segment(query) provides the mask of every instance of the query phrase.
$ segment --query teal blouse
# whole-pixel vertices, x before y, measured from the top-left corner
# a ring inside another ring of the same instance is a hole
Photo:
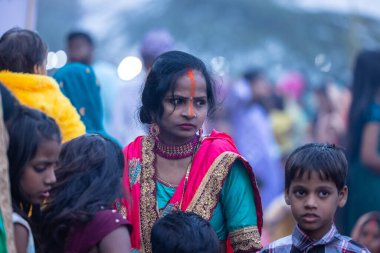
[[[216,232],[219,240],[225,240],[229,232],[232,232],[238,229],[250,226],[257,226],[257,222],[256,209],[254,201],[254,192],[252,188],[248,173],[241,161],[237,160],[232,167],[230,173],[227,177],[222,189],[219,201],[212,215],[210,223]],[[159,209],[163,209],[175,192],[176,188],[170,187],[156,180],[157,186],[156,195]]]

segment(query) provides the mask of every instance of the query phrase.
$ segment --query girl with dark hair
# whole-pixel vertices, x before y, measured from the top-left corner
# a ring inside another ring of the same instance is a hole
[[[357,57],[353,73],[352,98],[352,102],[349,114],[349,133],[348,138],[349,144],[348,148],[349,154],[350,171],[348,179],[349,195],[348,202],[344,211],[342,219],[346,233],[350,233],[353,226],[358,218],[365,213],[375,210],[380,210],[380,193],[379,189],[380,181],[380,144],[379,146],[380,135],[380,50],[376,51],[362,51]]]
[[[26,105],[43,112],[55,119],[61,130],[64,142],[85,133],[85,127],[81,121],[79,115],[68,99],[62,94],[56,81],[52,78],[46,76],[47,47],[45,43],[37,33],[29,30],[17,28],[13,28],[4,33],[0,38],[0,81],[14,94],[21,104]]]
[[[37,222],[33,223],[39,216],[39,208],[42,201],[48,197],[51,187],[56,181],[55,174],[55,170],[60,150],[61,137],[59,129],[57,125],[53,119],[36,110],[21,106],[18,111],[16,116],[7,122],[7,127],[9,138],[8,158],[13,212],[12,216],[15,232],[15,240],[17,252],[25,252],[30,253],[34,252],[34,246],[33,233],[31,229]]]
[[[42,238],[44,239],[43,252],[68,253],[105,253],[130,252],[129,224],[124,216],[112,209],[115,202],[122,194],[121,182],[124,164],[123,154],[119,146],[112,141],[98,135],[93,134],[79,137],[64,144],[59,159],[59,164],[56,172],[57,182],[52,190],[43,212]]]
[[[218,236],[223,253],[232,248],[225,246],[228,237],[234,252],[254,252],[261,248],[260,234],[262,225],[262,213],[260,197],[251,166],[238,152],[232,139],[227,134],[214,131],[208,136],[202,136],[202,126],[208,114],[214,110],[215,104],[213,83],[204,63],[199,59],[189,54],[178,51],[170,51],[159,56],[155,61],[147,77],[142,95],[142,105],[140,111],[141,122],[150,125],[150,134],[138,137],[123,150],[126,160],[124,175],[124,186],[132,195],[132,206],[127,202],[128,217],[134,223],[131,238],[133,248],[148,253],[152,252],[150,237],[151,230],[155,221],[173,210],[192,211],[211,223]]]

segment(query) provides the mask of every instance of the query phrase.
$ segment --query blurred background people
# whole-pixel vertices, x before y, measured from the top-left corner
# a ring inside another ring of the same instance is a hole
[[[87,65],[92,65],[93,61],[94,42],[93,41],[92,37],[86,32],[82,31],[71,31],[67,36],[67,51],[68,61],[71,62],[78,62]]]
[[[151,30],[145,34],[141,43],[139,51],[143,61],[144,71],[137,77],[134,80],[126,82],[120,90],[114,102],[113,109],[114,115],[112,124],[116,134],[115,137],[124,145],[128,144],[138,136],[147,132],[143,125],[139,120],[138,115],[138,110],[141,105],[141,93],[146,77],[152,66],[153,61],[161,54],[174,49],[174,42],[170,33],[164,29],[158,29],[156,30]]]
[[[244,94],[245,98],[238,95],[235,98],[242,100],[237,102],[241,106],[233,106],[230,116],[232,135],[235,140],[240,153],[248,160],[255,172],[260,190],[264,209],[266,208],[273,199],[283,192],[283,183],[284,173],[281,167],[280,154],[280,149],[276,142],[269,116],[268,109],[268,103],[271,93],[271,89],[267,80],[263,72],[258,69],[251,69],[243,74],[243,82],[239,85],[246,85],[240,88],[247,91],[239,93],[238,86],[235,89],[235,93],[240,94]]]
[[[342,222],[346,232],[349,233],[359,217],[365,213],[376,210],[380,210],[380,193],[379,189],[380,181],[380,144],[379,146],[380,135],[380,50],[375,51],[365,50],[358,54],[353,71],[352,96],[352,102],[349,113],[348,150],[350,169],[348,181],[349,193],[349,200],[344,211],[346,215],[342,217]]]
[[[71,101],[75,101],[74,105],[78,111],[82,108],[86,108],[83,102],[87,101],[86,105],[90,107],[87,112],[81,111],[88,115],[85,116],[80,113],[82,118],[86,120],[85,124],[91,124],[88,132],[101,131],[104,135],[106,132],[113,136],[113,130],[112,123],[113,113],[112,108],[119,89],[121,85],[121,81],[117,76],[116,71],[110,63],[103,61],[95,60],[95,41],[89,32],[81,30],[73,30],[67,34],[66,39],[67,56],[69,63],[79,63],[84,65],[72,65],[78,70],[80,66],[86,66],[88,70],[86,70],[86,75],[82,75],[82,78],[78,79],[78,75],[84,71],[78,72],[75,80],[81,80],[82,85],[78,86],[74,83],[70,84],[74,79],[66,75],[66,79],[70,88],[65,87],[61,90],[68,92],[67,95]],[[66,73],[67,69],[57,75],[62,79],[62,73]],[[91,92],[87,92],[84,88],[91,89]],[[69,67],[71,73],[74,69],[73,67]],[[88,122],[91,117],[92,123]],[[83,86],[84,82],[88,85]],[[91,104],[87,102],[92,101]],[[98,115],[95,114],[99,111]],[[90,78],[84,78],[86,76]],[[69,77],[71,80],[67,80]]]
[[[304,96],[305,86],[306,86],[304,77],[301,73],[294,71],[290,71],[281,76],[277,82],[276,87],[278,93],[283,97],[284,101],[284,109],[287,115],[291,116],[293,124],[293,131],[291,132],[292,146],[293,149],[299,146],[304,144],[308,140],[307,129],[308,131],[309,122],[308,118],[306,114],[302,100]]]
[[[87,133],[98,133],[108,137],[103,125],[103,108],[100,93],[100,86],[97,81],[94,71],[91,66],[85,65],[81,63],[69,63],[55,73],[54,77],[57,81],[63,94],[66,95],[77,110],[80,115],[83,122],[85,124]]]
[[[338,88],[334,83],[327,83],[315,89],[316,103],[316,115],[311,126],[311,138],[317,142],[326,142],[338,145],[346,145],[347,123],[347,118],[349,103],[346,89],[342,88],[343,89]]]

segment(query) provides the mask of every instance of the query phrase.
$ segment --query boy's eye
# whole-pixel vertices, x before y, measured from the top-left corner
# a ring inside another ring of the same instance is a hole
[[[306,195],[306,192],[303,190],[296,190],[294,193],[296,197],[302,197]]]
[[[319,197],[324,198],[328,197],[330,194],[328,191],[320,191],[319,193]]]

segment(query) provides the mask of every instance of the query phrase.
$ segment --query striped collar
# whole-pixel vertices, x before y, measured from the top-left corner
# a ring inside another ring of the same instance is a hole
[[[297,225],[294,230],[292,234],[292,244],[302,252],[306,252],[309,248],[319,245],[326,245],[330,243],[334,240],[335,237],[339,237],[340,235],[337,230],[334,224],[331,228],[320,240],[314,240],[309,237],[300,229],[298,225]]]

